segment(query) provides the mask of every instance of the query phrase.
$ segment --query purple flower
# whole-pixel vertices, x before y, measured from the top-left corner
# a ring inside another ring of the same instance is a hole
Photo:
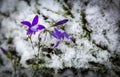
[[[63,31],[61,31],[56,28],[53,29],[55,30],[51,32],[51,35],[57,39],[58,39],[58,40],[55,46],[53,47],[57,47],[59,45],[60,41],[64,39],[65,38],[69,39],[67,40],[72,40],[72,37],[70,35]]]
[[[63,37],[61,30],[60,32],[57,28],[54,28],[54,31],[51,32],[51,35],[57,39],[62,40],[60,39],[64,39],[64,35]]]
[[[29,21],[23,21],[21,22],[23,25],[25,25],[29,27],[27,31],[27,35],[29,35],[29,34],[33,34],[33,33],[35,34],[39,30],[45,29],[45,27],[43,25],[38,24],[38,15],[35,16],[31,24]],[[38,24],[38,25],[37,25]]]
[[[69,19],[63,19],[65,20],[61,20],[56,23],[55,22],[55,26],[61,25],[69,21],[67,20]]]

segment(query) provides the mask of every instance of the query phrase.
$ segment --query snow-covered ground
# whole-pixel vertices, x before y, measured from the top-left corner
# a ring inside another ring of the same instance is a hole
[[[39,58],[40,60],[44,60],[43,67],[58,69],[62,69],[67,67],[80,68],[90,68],[95,67],[90,65],[94,64],[98,64],[103,65],[107,68],[109,69],[113,68],[113,65],[110,59],[112,57],[115,55],[120,55],[120,0],[64,0],[12,0],[1,0],[0,3],[0,46],[9,52],[10,48],[14,48],[14,52],[15,50],[20,58],[20,62],[21,66],[26,68],[30,68],[30,65],[26,64],[26,61],[30,59],[35,58],[35,55],[39,54]],[[49,33],[44,33],[43,31],[37,32],[34,36],[33,34],[31,39],[33,43],[31,44],[30,40],[27,40],[28,35],[27,37],[26,33],[27,27],[23,26],[20,22],[26,20],[31,22],[35,15],[39,15],[39,23],[43,25],[48,29],[52,30],[52,28],[50,28],[51,24],[55,24],[54,23],[63,19],[68,19],[69,21],[63,26],[66,32],[71,35],[74,39],[74,42],[70,41],[64,41],[60,42],[59,46],[53,51],[49,50],[53,48],[50,44],[54,44],[58,41],[56,39],[52,37]],[[38,52],[38,48],[39,49],[37,44],[38,42],[38,37],[40,33],[41,40],[40,43],[42,46]],[[5,56],[1,51],[0,53],[4,58]],[[12,42],[10,44],[9,42],[12,38]],[[11,63],[8,66],[12,67]],[[5,68],[5,67],[0,66],[0,67]],[[55,53],[60,53],[61,54],[57,54]],[[0,71],[1,73],[1,68]]]

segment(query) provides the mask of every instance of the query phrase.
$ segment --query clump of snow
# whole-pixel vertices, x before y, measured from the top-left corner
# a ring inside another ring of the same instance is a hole
[[[6,14],[11,13],[15,10],[15,8],[17,5],[18,0],[12,0],[14,1],[7,0],[3,1],[3,0],[1,2],[2,4],[0,6],[0,10],[1,12]]]
[[[91,35],[93,40],[97,41],[96,42],[96,43],[101,44],[104,46],[104,45],[108,47],[108,51],[109,50],[114,53],[114,51],[120,52],[119,51],[116,47],[120,45],[118,44],[120,44],[118,40],[120,38],[118,37],[119,35],[120,34],[116,33],[119,29],[118,25],[117,24],[120,19],[120,14],[119,16],[120,12],[119,13],[118,9],[113,2],[109,1],[102,2],[103,0],[101,1],[96,2],[98,1],[91,2],[87,7],[86,10],[86,14],[87,14],[86,18],[89,24],[89,26],[91,26],[92,31],[93,31]],[[94,6],[92,5],[95,4]],[[119,4],[119,1],[118,2]]]

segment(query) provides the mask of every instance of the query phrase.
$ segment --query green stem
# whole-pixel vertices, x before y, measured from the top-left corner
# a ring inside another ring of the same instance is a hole
[[[16,59],[15,57],[14,63],[15,75],[15,77],[16,77],[16,66],[17,64]]]
[[[28,36],[28,37],[32,45],[33,51],[34,49],[33,43],[31,37],[33,35]],[[35,77],[35,72],[37,71],[34,71],[34,66],[32,64],[33,73],[32,77]]]
[[[34,48],[33,43],[31,37],[33,35],[28,36],[28,38],[29,38],[32,45],[33,50]]]

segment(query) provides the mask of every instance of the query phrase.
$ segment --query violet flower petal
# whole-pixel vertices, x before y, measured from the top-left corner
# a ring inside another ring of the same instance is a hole
[[[61,32],[56,28],[54,28],[54,30],[56,33],[57,34],[61,34]]]
[[[34,32],[29,28],[27,31],[27,35],[32,34]]]
[[[70,35],[65,32],[63,34],[67,39],[72,40],[72,37]]]
[[[52,31],[51,34],[53,37],[58,38],[58,37],[54,31]]]
[[[65,36],[64,37],[64,33],[63,34],[62,32],[61,37],[63,40]]]
[[[55,26],[61,25],[69,21],[67,20],[69,19],[65,19],[60,21],[59,20],[56,24],[55,22]]]
[[[62,34],[58,29],[54,28],[55,34],[57,35],[57,39],[61,39],[61,36]]]
[[[31,27],[31,23],[28,21],[23,21],[20,23],[29,27]]]
[[[60,41],[57,41],[57,42],[54,47],[55,48],[56,46],[57,48],[60,43]]]
[[[1,51],[5,54],[7,54],[7,51],[2,47],[0,47]]]
[[[33,20],[32,22],[32,26],[36,25],[38,22],[38,15],[36,15]]]
[[[38,25],[38,28],[36,29],[41,30],[46,28],[42,25]]]

